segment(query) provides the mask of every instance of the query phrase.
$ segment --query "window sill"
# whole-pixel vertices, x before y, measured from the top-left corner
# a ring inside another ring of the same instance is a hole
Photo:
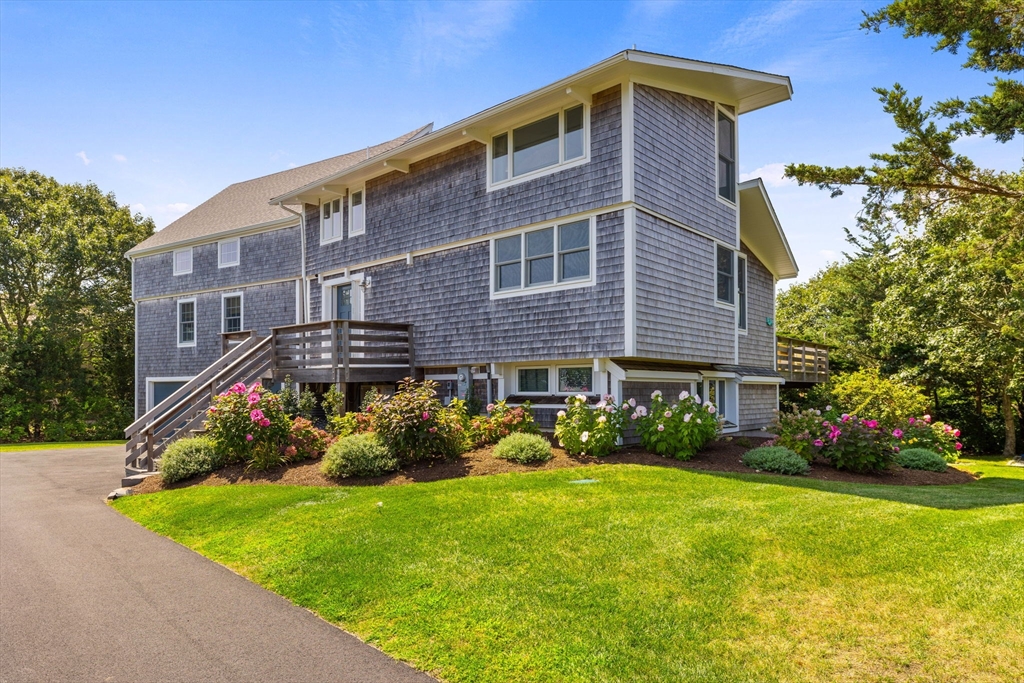
[[[737,209],[737,204],[736,200],[731,200],[727,198],[722,196],[716,192],[716,199],[720,202],[734,209]]]
[[[565,170],[577,167],[589,163],[590,159],[589,154],[581,158],[563,162],[497,183],[488,182],[487,192],[497,191],[532,180],[544,177]]]
[[[187,343],[178,342],[177,344],[177,348],[193,348],[197,347],[195,342],[191,342]]]
[[[359,232],[350,232],[349,234],[349,238],[352,238],[361,236],[365,235],[365,229]]]
[[[321,238],[319,243],[321,246],[337,242],[343,241],[342,235],[337,237],[333,237],[328,239]]]
[[[716,298],[714,302],[715,307],[731,311],[735,311],[735,303],[729,303],[721,301]]]
[[[577,280],[551,285],[527,287],[521,289],[492,291],[490,297],[493,300],[520,297],[532,295],[579,288],[594,286],[595,282],[593,278],[589,278],[585,280]]]

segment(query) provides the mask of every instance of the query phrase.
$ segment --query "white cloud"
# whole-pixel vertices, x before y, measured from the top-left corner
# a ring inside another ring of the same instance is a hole
[[[146,209],[145,205],[141,203],[135,203],[130,206],[130,210],[134,213],[145,213]]]
[[[723,34],[719,42],[720,48],[730,50],[763,46],[770,41],[777,39],[781,29],[812,6],[812,3],[804,2],[797,0],[786,0],[774,4],[764,11],[750,15]]]
[[[121,163],[127,162],[127,157],[121,154],[116,154],[112,155],[113,160],[114,160]]]
[[[190,204],[182,202],[168,204],[158,208],[162,213],[183,214],[193,208]]]
[[[75,156],[81,159],[85,166],[91,164],[91,159],[89,159],[84,151],[81,151],[75,155]]]
[[[785,164],[781,163],[772,163],[760,167],[749,173],[740,173],[740,180],[742,182],[756,178],[761,178],[766,187],[776,188],[794,184],[795,181],[784,177],[784,170]]]

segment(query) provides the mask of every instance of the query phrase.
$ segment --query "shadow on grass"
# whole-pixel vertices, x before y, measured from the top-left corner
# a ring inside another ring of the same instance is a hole
[[[779,475],[745,474],[699,470],[701,474],[730,478],[762,481],[769,480],[772,484],[896,502],[947,510],[964,510],[1020,504],[1024,504],[1024,479],[986,475],[972,483],[949,485],[901,486],[826,481]]]

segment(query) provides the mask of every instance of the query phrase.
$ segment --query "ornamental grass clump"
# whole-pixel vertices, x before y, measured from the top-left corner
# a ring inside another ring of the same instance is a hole
[[[225,460],[216,447],[213,440],[204,436],[179,439],[170,444],[164,452],[159,462],[159,470],[165,483],[172,483],[196,476],[210,473],[224,466]]]
[[[417,382],[409,377],[400,382],[398,390],[394,396],[379,396],[365,409],[372,414],[374,430],[401,465],[436,457],[453,458],[465,451],[467,441],[463,421],[465,411],[447,410],[436,396],[438,383],[430,380]]]
[[[893,445],[898,449],[919,448],[938,453],[948,463],[955,463],[958,459],[959,453],[963,446],[959,440],[960,430],[942,422],[932,422],[931,416],[926,414],[921,417],[911,417],[907,419],[907,424],[892,431]]]
[[[493,449],[494,457],[523,464],[549,461],[552,457],[552,450],[550,442],[540,434],[519,433],[512,434],[501,439]]]
[[[591,409],[586,395],[578,394],[566,398],[566,409],[558,412],[554,434],[559,443],[570,455],[588,455],[598,457],[603,457],[615,451],[625,428],[627,417],[634,407],[627,403],[616,406],[612,395],[606,395]]]
[[[806,475],[810,470],[810,466],[806,459],[789,449],[781,446],[763,446],[746,452],[742,457],[743,464],[755,470],[772,472],[787,475]]]
[[[814,447],[820,448],[821,455],[837,469],[860,473],[885,471],[894,462],[895,450],[891,444],[890,435],[876,420],[861,419],[854,415],[843,414],[835,424],[827,420],[821,422],[828,431],[824,437],[813,442]]]
[[[923,448],[909,448],[898,452],[895,457],[895,462],[902,467],[909,469],[921,470],[939,472],[945,472],[948,466],[945,459],[937,453]]]
[[[715,438],[720,430],[720,416],[712,402],[702,402],[701,398],[686,391],[680,393],[677,401],[671,404],[665,401],[661,391],[654,391],[651,396],[650,410],[638,405],[629,418],[637,423],[636,431],[644,448],[654,453],[682,460],[688,460]]]
[[[521,406],[509,407],[503,399],[487,406],[488,415],[476,416],[469,419],[469,438],[473,446],[479,447],[484,445],[496,443],[505,437],[515,433],[538,434],[540,430],[534,419],[531,406],[528,402]]]
[[[381,441],[377,434],[354,434],[340,439],[328,448],[321,465],[321,471],[329,477],[340,478],[359,476],[379,476],[399,469],[399,463],[397,459]]]
[[[284,463],[284,451],[292,423],[284,411],[279,396],[268,391],[258,382],[247,388],[244,383],[237,383],[225,392],[215,397],[207,413],[207,430],[217,449],[228,463],[245,462],[248,468],[262,470],[271,468]]]

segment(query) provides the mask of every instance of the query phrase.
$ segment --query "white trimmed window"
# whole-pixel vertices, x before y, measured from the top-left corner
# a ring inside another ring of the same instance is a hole
[[[585,367],[560,367],[557,369],[558,377],[558,393],[591,393],[594,391],[593,384],[593,366],[587,366]]]
[[[238,266],[240,258],[240,240],[235,238],[218,242],[218,267],[223,268],[225,267]]]
[[[736,264],[737,299],[738,315],[737,322],[738,328],[742,331],[747,331],[747,293],[746,289],[747,281],[747,258],[741,254],[737,254]]]
[[[365,189],[361,188],[351,192],[350,196],[349,219],[349,237],[365,234]]]
[[[321,207],[321,219],[322,223],[321,234],[321,241],[326,242],[342,238],[342,221],[343,215],[341,207],[341,199],[335,199],[324,202]]]
[[[517,373],[517,393],[549,393],[549,369],[545,367],[543,368],[520,368]]]
[[[239,332],[243,330],[243,297],[242,293],[234,293],[222,295],[222,332],[227,333]]]
[[[718,192],[719,196],[732,202],[736,201],[736,156],[735,121],[720,108],[717,112],[717,136],[718,170],[717,174],[718,182]]]
[[[173,251],[173,275],[181,275],[190,274],[192,271],[192,247],[180,249]]]
[[[716,244],[716,300],[721,303],[733,304],[735,300],[735,277],[734,252],[720,244]]]
[[[580,104],[550,114],[542,118],[492,136],[489,148],[489,181],[491,186],[499,186],[519,179],[540,175],[567,164],[586,161],[588,154],[587,135],[590,109]]]
[[[177,345],[180,347],[190,347],[196,345],[196,299],[184,299],[177,301]]]
[[[527,231],[493,240],[492,256],[493,290],[495,294],[524,293],[537,289],[556,288],[589,284],[592,280],[593,268],[593,219],[584,219],[567,223]]]

